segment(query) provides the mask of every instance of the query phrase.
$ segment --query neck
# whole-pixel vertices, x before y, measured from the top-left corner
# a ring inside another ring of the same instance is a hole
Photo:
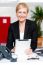
[[[23,23],[19,22],[19,26],[20,32],[24,32],[25,28],[25,23],[26,21],[21,22]]]
[[[24,26],[26,21],[27,20],[23,21],[21,22],[20,20],[19,22],[20,27],[21,25]]]

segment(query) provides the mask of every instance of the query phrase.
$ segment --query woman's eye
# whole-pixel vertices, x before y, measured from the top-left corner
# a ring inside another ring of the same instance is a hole
[[[21,13],[25,14],[27,12],[18,12]]]
[[[21,13],[20,11],[19,13]]]
[[[22,12],[25,14],[27,12]]]

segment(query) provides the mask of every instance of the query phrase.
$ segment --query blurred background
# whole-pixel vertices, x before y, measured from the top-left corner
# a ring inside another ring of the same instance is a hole
[[[0,0],[0,44],[6,44],[7,43],[8,29],[11,23],[15,22],[17,20],[17,17],[16,17],[16,11],[15,10],[16,10],[16,6],[19,2],[26,2],[29,8],[29,13],[27,18],[31,20],[35,20],[34,18],[31,17],[35,15],[33,12],[35,12],[38,13],[39,15],[36,16],[39,16],[38,22],[40,23],[40,29],[38,29],[39,30],[39,34],[40,34],[41,31],[41,35],[39,35],[39,37],[38,37],[38,47],[43,47],[43,2],[30,2],[28,0]],[[38,9],[40,13],[37,12],[36,10],[36,7],[38,7]],[[41,20],[41,23],[40,23],[40,20]],[[40,11],[41,8],[42,10]],[[40,13],[42,13],[41,15]],[[41,18],[40,18],[41,17]],[[40,19],[40,20],[39,19]],[[41,19],[42,19],[42,20]],[[37,23],[37,22],[36,23]]]

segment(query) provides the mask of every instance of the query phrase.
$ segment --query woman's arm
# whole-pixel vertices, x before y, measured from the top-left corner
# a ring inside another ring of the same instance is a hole
[[[13,33],[11,32],[13,32],[11,27],[10,25],[8,32],[8,36],[7,43],[6,47],[11,50],[12,48],[13,50]]]
[[[35,20],[32,24],[32,25],[31,29],[32,27],[31,37],[32,41],[31,39],[31,49],[34,51],[37,47],[37,41],[38,35],[36,27]]]

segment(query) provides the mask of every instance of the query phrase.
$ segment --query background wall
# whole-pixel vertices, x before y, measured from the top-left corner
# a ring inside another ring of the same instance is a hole
[[[17,19],[15,9],[18,2],[19,1],[12,2],[14,1],[7,3],[0,3],[0,17],[4,17],[2,16],[6,17],[7,16],[11,17],[11,21],[9,22],[11,23],[15,22]],[[29,2],[27,3],[29,7],[29,13],[27,18],[31,20],[31,14],[32,16],[31,10],[34,10],[37,5],[43,7],[43,3],[42,2],[38,3],[39,2],[35,3],[37,2]],[[43,21],[41,24],[41,29],[43,32]]]
[[[11,23],[15,22],[17,19],[16,15],[15,8],[18,2],[12,2],[10,3],[0,3],[0,16],[10,16],[11,18]],[[29,7],[29,11],[30,9],[28,17],[26,18],[31,19],[31,14],[32,16],[31,10],[34,10],[37,5],[43,7],[43,3],[39,2],[41,3],[29,2],[31,3],[27,3]],[[41,25],[41,30],[43,30],[43,21]]]

